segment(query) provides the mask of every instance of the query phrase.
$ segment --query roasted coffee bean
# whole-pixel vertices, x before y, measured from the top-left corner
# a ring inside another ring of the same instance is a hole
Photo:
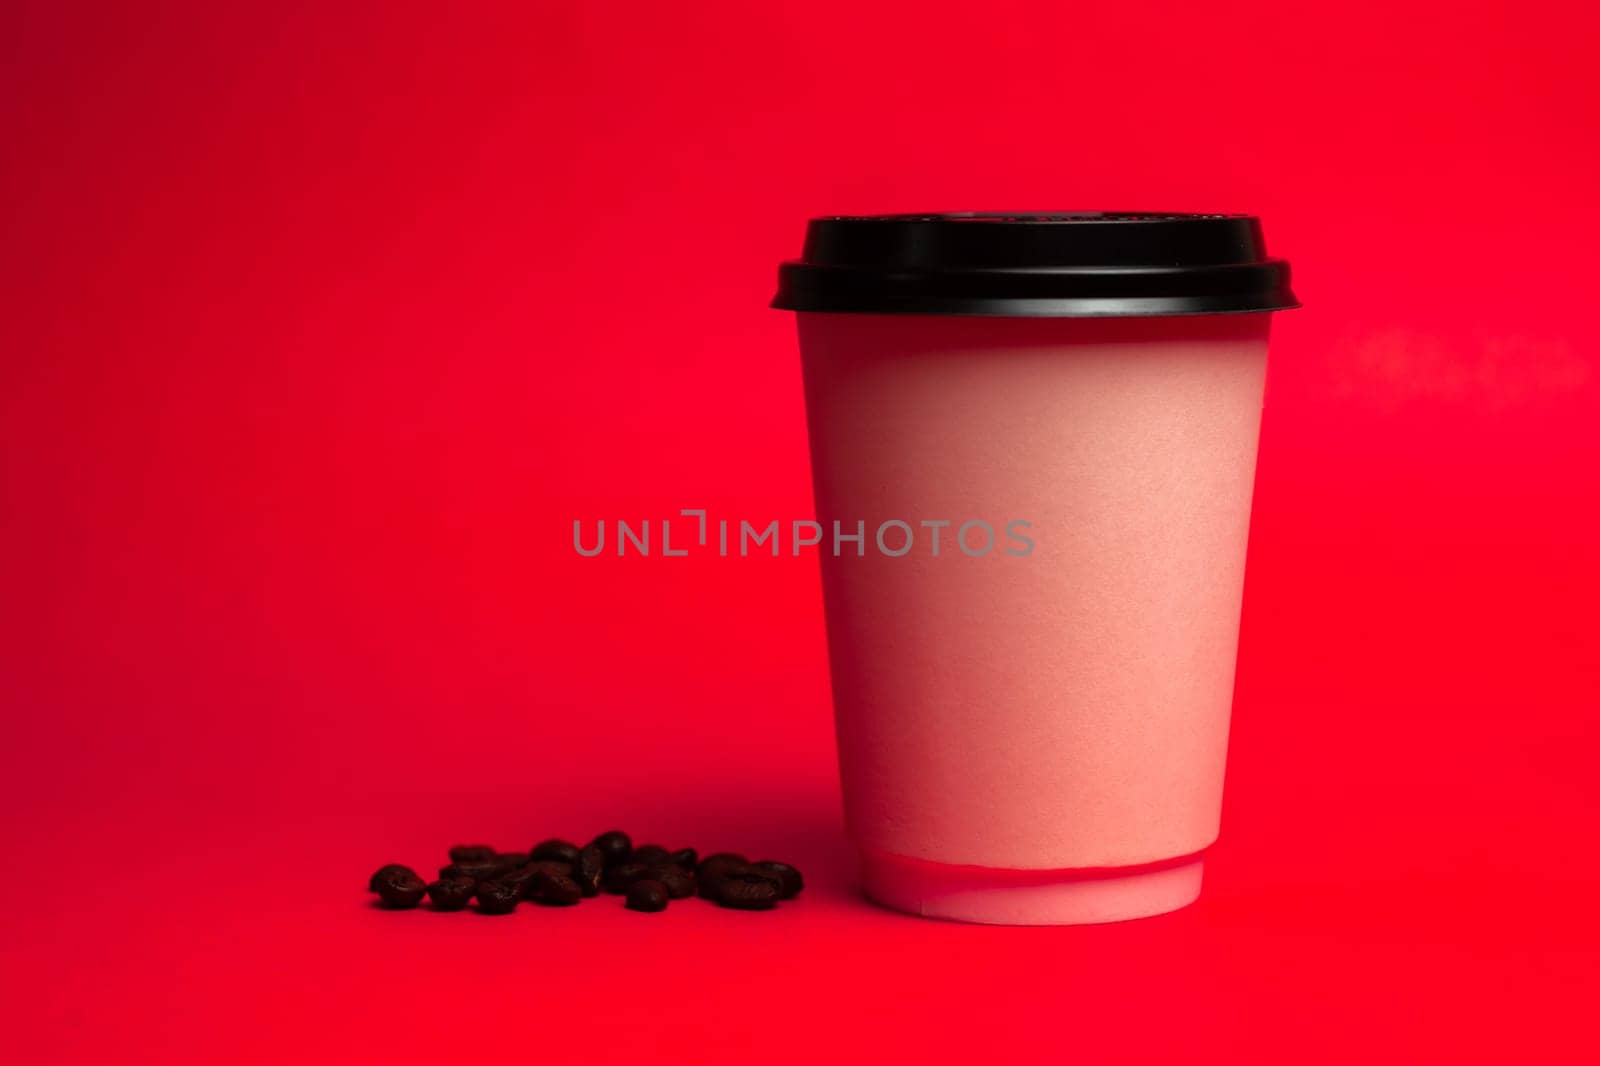
[[[591,844],[580,851],[578,860],[571,874],[585,897],[592,897],[598,895],[600,882],[605,869],[604,854],[596,845]]]
[[[735,853],[716,853],[701,860],[695,868],[696,876],[702,878],[710,874],[714,874],[723,868],[747,865],[749,861],[745,856]]]
[[[627,889],[625,896],[625,906],[629,909],[644,912],[659,912],[667,909],[669,897],[668,890],[659,882],[647,878],[633,882]]]
[[[641,863],[630,861],[608,869],[603,876],[602,885],[605,892],[612,894],[623,894],[632,883],[650,876],[651,868]]]
[[[728,870],[741,868],[749,864],[747,859],[736,853],[719,853],[708,857],[699,863],[695,872],[697,884],[697,891],[701,898],[712,900],[717,899],[717,888],[723,876]]]
[[[440,869],[438,877],[442,880],[463,880],[482,881],[493,880],[506,871],[506,867],[493,862],[460,862],[450,864]]]
[[[754,864],[747,864],[743,866],[730,867],[722,872],[723,878],[736,877],[744,879],[759,878],[768,880],[781,890],[784,886],[783,878],[778,873]]]
[[[566,863],[570,866],[577,862],[579,849],[571,843],[560,839],[550,839],[540,843],[533,848],[530,853],[531,859],[535,861],[544,860],[553,860]]]
[[[497,882],[515,888],[524,899],[531,899],[534,882],[544,873],[565,873],[564,864],[550,864],[559,867],[555,870],[546,870],[544,864],[531,864],[504,872],[494,879]]]
[[[668,864],[653,868],[648,879],[661,883],[671,899],[680,899],[692,897],[696,892],[696,882],[694,877],[684,868],[675,864]]]
[[[775,875],[780,879],[782,891],[780,898],[785,901],[791,899],[802,891],[804,884],[800,871],[786,863],[769,860],[765,860],[750,865],[758,869]]]
[[[491,881],[512,886],[522,889],[539,871],[530,865],[509,869],[498,870],[491,876],[480,878],[481,882]]]
[[[763,910],[775,907],[782,893],[782,884],[775,876],[748,866],[726,869],[713,882],[713,892],[709,899],[727,908],[751,910]]]
[[[401,868],[384,874],[377,880],[377,892],[383,905],[392,909],[408,909],[416,907],[427,892],[427,884],[410,869]]]
[[[477,884],[475,892],[477,899],[477,908],[480,913],[494,915],[510,914],[514,909],[520,897],[519,889],[515,886],[493,881],[485,881]]]
[[[582,849],[561,838],[546,839],[527,852],[501,852],[485,844],[457,845],[449,849],[451,864],[441,868],[439,880],[428,885],[408,867],[393,863],[380,868],[368,881],[386,908],[413,908],[424,898],[430,898],[432,910],[461,911],[475,895],[477,911],[488,914],[509,914],[522,899],[546,905],[572,905],[601,891],[625,896],[628,908],[647,911],[665,910],[670,900],[699,895],[723,906],[740,909],[769,909],[803,891],[801,872],[788,864],[771,860],[752,863],[743,855],[729,852],[715,853],[701,860],[692,846],[673,851],[652,843],[634,848],[628,834],[616,829],[601,834]]]
[[[413,870],[407,866],[400,864],[386,864],[374,872],[369,879],[369,892],[377,892],[380,880],[393,873],[404,873],[417,876]]]
[[[523,899],[534,899],[540,877],[553,877],[570,879],[571,867],[564,863],[553,861],[538,861],[500,874],[493,880],[516,888]]]
[[[650,866],[655,866],[663,864],[669,861],[669,852],[663,846],[652,844],[645,844],[635,848],[631,857],[631,861]]]
[[[619,830],[614,830],[600,834],[590,843],[601,851],[606,866],[618,865],[628,860],[632,852],[632,843],[628,834]]]
[[[577,904],[582,898],[582,892],[578,883],[566,874],[538,870],[526,889],[526,897],[536,903],[555,906]]]
[[[431,901],[433,909],[439,911],[458,911],[464,909],[470,901],[475,891],[475,882],[463,879],[437,881],[427,886],[427,893]]]

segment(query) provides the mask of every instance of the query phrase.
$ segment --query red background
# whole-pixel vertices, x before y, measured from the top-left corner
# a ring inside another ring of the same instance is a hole
[[[767,1063],[875,1052],[901,1059],[1453,1059],[1591,1055],[1597,930],[1597,560],[1595,14],[1579,2],[1025,5],[760,4],[307,5],[9,4],[1,16],[0,653],[8,900],[0,929],[6,1040],[16,1061],[201,1061],[701,1058],[752,1049]],[[1169,917],[1092,929],[999,929],[914,921],[859,901],[839,822],[815,559],[579,559],[569,545],[573,518],[655,518],[699,505],[725,517],[807,517],[811,508],[791,316],[766,309],[777,261],[798,251],[804,217],[846,211],[1088,208],[1258,212],[1307,307],[1277,318],[1246,597],[1227,808],[1201,903]],[[380,861],[432,866],[448,843],[589,834],[616,823],[646,838],[789,857],[811,875],[803,900],[764,916],[686,904],[654,918],[602,904],[489,919],[372,910],[361,883]]]

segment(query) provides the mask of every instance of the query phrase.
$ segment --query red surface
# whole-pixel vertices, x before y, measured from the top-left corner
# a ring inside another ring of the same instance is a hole
[[[450,1061],[525,1056],[597,1061],[758,1050],[764,1063],[881,1051],[903,1060],[1574,1060],[1592,1057],[1597,923],[1597,339],[1594,319],[1596,15],[1582,3],[1356,3],[1330,8],[1264,3],[1067,5],[510,5],[450,13],[438,7],[9,4],[1,18],[0,300],[0,663],[8,901],[0,928],[0,998],[12,1061]],[[1257,211],[1307,306],[1278,320],[1263,437],[1224,831],[1199,905],[1169,917],[1097,929],[988,929],[915,921],[861,903],[839,829],[815,559],[578,559],[569,547],[572,518],[658,517],[695,505],[729,517],[806,517],[809,507],[799,379],[788,316],[765,309],[777,259],[796,252],[804,216],[856,211],[1081,207]],[[496,919],[371,910],[360,882],[382,860],[430,864],[447,843],[589,833],[616,823],[668,843],[747,849],[797,861],[811,876],[804,900],[766,916],[684,905],[652,918],[605,903]]]

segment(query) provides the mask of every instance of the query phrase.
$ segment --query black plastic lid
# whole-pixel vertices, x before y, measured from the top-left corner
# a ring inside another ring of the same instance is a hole
[[[1267,258],[1259,220],[1248,215],[1093,212],[951,213],[816,218],[809,222],[802,259],[781,264],[773,307],[799,311],[1058,317],[1179,315],[1277,311],[1300,306],[1289,287],[1290,271],[1286,261]]]

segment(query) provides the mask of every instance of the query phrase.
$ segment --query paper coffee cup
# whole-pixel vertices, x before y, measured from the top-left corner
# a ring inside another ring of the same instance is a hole
[[[798,311],[842,784],[848,828],[862,856],[866,892],[883,905],[932,917],[1019,925],[1112,921],[1172,911],[1199,896],[1203,852],[1217,838],[1270,311],[1295,307],[1286,263],[1266,258],[1257,220],[1243,216],[1062,213],[1039,215],[938,215],[816,219],[809,226],[804,258],[782,266],[776,306]]]

